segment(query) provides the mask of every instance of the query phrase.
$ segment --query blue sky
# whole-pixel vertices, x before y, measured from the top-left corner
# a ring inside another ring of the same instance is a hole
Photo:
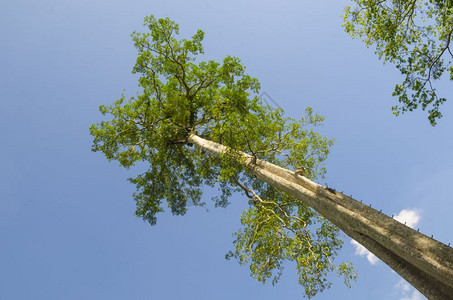
[[[137,77],[131,74],[136,54],[129,36],[133,30],[140,30],[144,15],[168,16],[180,24],[182,36],[189,36],[199,28],[205,30],[205,59],[221,59],[228,54],[241,58],[250,74],[259,78],[265,91],[292,117],[298,117],[308,105],[327,118],[322,133],[336,140],[327,163],[327,177],[321,181],[390,214],[398,215],[403,210],[421,231],[447,244],[452,242],[453,208],[450,189],[453,176],[453,101],[447,102],[442,109],[444,117],[435,128],[430,126],[424,112],[414,112],[395,119],[391,113],[393,85],[401,78],[391,65],[383,66],[371,49],[367,49],[358,41],[351,40],[341,29],[341,14],[348,1],[176,1],[133,1],[2,0],[0,12],[0,89],[1,93],[0,136],[3,146],[0,153],[0,299],[301,299],[303,290],[297,283],[291,264],[277,286],[260,284],[249,277],[248,268],[224,259],[224,254],[232,248],[232,233],[239,228],[239,216],[247,201],[236,194],[227,209],[192,209],[184,218],[162,214],[156,227],[152,227],[134,216],[133,187],[126,179],[139,171],[121,169],[116,162],[109,163],[98,153],[90,152],[91,138],[87,130],[90,124],[102,120],[97,106],[112,103],[123,91],[130,96],[137,91]],[[339,260],[352,260],[359,273],[359,280],[349,290],[333,276],[334,287],[314,299],[422,299],[382,262],[370,264],[366,255],[359,256],[347,236]],[[438,86],[442,95],[451,96],[451,82],[441,82]],[[204,197],[209,198],[217,191],[207,190]]]

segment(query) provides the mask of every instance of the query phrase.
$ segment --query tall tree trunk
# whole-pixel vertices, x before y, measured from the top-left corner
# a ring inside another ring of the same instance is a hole
[[[453,248],[430,238],[362,203],[337,191],[325,187],[296,174],[292,171],[285,169],[242,152],[238,152],[246,168],[249,172],[277,189],[288,193],[320,213],[338,227],[349,236],[364,246],[410,283],[429,299],[453,299]],[[227,147],[192,134],[187,140],[215,156],[228,151]]]

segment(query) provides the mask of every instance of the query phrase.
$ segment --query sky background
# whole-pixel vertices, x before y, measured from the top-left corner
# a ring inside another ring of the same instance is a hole
[[[154,228],[134,216],[133,186],[125,179],[137,175],[137,169],[126,170],[119,168],[117,162],[109,162],[99,153],[89,152],[92,141],[87,127],[100,121],[99,105],[112,103],[124,90],[127,96],[137,92],[137,77],[130,73],[137,55],[129,36],[133,30],[142,30],[143,16],[169,17],[179,23],[182,37],[191,36],[198,28],[206,31],[204,59],[222,60],[225,55],[238,56],[247,67],[248,73],[260,79],[263,90],[286,111],[287,116],[298,118],[308,105],[327,118],[320,130],[324,135],[337,140],[326,163],[326,178],[319,181],[353,196],[390,215],[399,215],[420,231],[445,243],[453,243],[453,226],[451,192],[453,173],[453,99],[441,107],[444,117],[435,128],[431,127],[424,112],[411,113],[395,118],[390,109],[397,102],[390,94],[401,77],[391,65],[382,65],[371,49],[366,49],[360,41],[350,39],[341,28],[341,14],[348,1],[278,1],[138,0],[120,1],[78,0],[0,0],[0,140],[0,293],[0,299],[302,299],[303,289],[298,285],[294,268],[290,263],[277,286],[257,282],[249,276],[248,267],[224,259],[225,253],[232,248],[233,234],[240,226],[239,216],[248,201],[239,195],[234,195],[227,209],[191,209],[184,218],[163,213]],[[313,299],[377,299],[413,300],[422,298],[383,263],[374,260],[347,238],[338,261],[352,261],[360,275],[358,281],[349,290],[333,275],[334,287]],[[452,95],[451,81],[438,83],[439,92],[448,98]],[[217,191],[207,190],[204,198],[209,199]]]

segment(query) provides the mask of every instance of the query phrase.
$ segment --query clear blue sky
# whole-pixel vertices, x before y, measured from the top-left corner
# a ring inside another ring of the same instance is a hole
[[[426,113],[416,112],[395,119],[389,108],[396,102],[391,93],[400,76],[390,65],[383,66],[370,49],[349,38],[341,29],[341,13],[348,1],[276,1],[140,0],[120,1],[78,0],[1,0],[0,11],[0,137],[2,146],[0,150],[0,299],[261,299],[303,299],[291,264],[277,286],[260,284],[249,277],[248,268],[224,259],[224,255],[232,246],[232,233],[239,228],[239,216],[247,201],[239,195],[232,197],[232,205],[225,209],[193,209],[184,218],[162,214],[156,227],[152,227],[134,216],[133,187],[126,179],[139,171],[119,169],[117,162],[109,163],[98,153],[90,153],[91,139],[88,130],[89,125],[102,119],[97,110],[100,104],[108,104],[119,97],[124,88],[127,96],[137,92],[136,77],[130,74],[136,54],[128,34],[140,29],[144,15],[168,16],[180,24],[182,35],[189,36],[199,27],[206,32],[205,59],[221,59],[228,54],[240,57],[250,73],[261,80],[262,87],[290,116],[298,117],[308,105],[327,117],[322,133],[337,140],[327,163],[327,178],[320,182],[344,191],[390,215],[405,209],[415,210],[420,218],[415,227],[445,243],[453,242],[451,183],[453,176],[453,98],[443,108],[444,117],[434,129],[428,124]],[[365,256],[356,255],[355,248],[347,237],[340,259],[353,261],[359,273],[359,279],[350,290],[333,277],[334,287],[314,299],[421,299],[405,288],[399,277],[381,262],[371,265]],[[438,86],[441,93],[452,98],[452,82],[444,82]],[[209,199],[216,191],[206,190]]]

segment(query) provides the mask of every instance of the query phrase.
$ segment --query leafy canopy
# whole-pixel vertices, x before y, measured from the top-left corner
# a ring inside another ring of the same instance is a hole
[[[94,139],[92,150],[103,152],[107,159],[119,161],[120,165],[127,168],[139,163],[147,165],[149,170],[129,180],[138,187],[134,197],[137,208],[135,214],[153,225],[157,220],[156,215],[164,210],[164,201],[174,215],[184,215],[189,206],[203,206],[202,191],[204,186],[217,187],[221,194],[214,199],[216,206],[226,207],[233,192],[240,191],[248,200],[249,208],[245,210],[241,217],[242,228],[235,235],[235,249],[227,254],[227,258],[236,257],[242,264],[249,264],[252,276],[263,282],[272,277],[275,284],[281,273],[284,261],[294,261],[299,275],[299,282],[304,286],[306,295],[310,297],[330,286],[326,277],[328,273],[335,270],[344,277],[346,285],[356,276],[348,262],[337,266],[332,263],[343,242],[336,227],[317,213],[290,196],[275,189],[246,172],[241,162],[234,154],[236,149],[289,169],[303,166],[306,170],[306,176],[313,179],[325,173],[322,163],[326,158],[332,141],[313,131],[312,127],[320,124],[324,119],[309,108],[299,121],[284,117],[281,109],[274,110],[262,104],[257,94],[260,87],[258,80],[246,74],[245,69],[238,58],[228,56],[220,63],[213,61],[199,61],[198,56],[203,53],[202,41],[205,34],[199,29],[190,39],[177,39],[180,27],[169,19],[156,19],[151,16],[145,18],[145,26],[150,30],[144,33],[134,32],[132,38],[139,54],[132,72],[140,74],[139,83],[140,91],[136,96],[127,98],[123,95],[111,105],[100,107],[100,112],[110,118],[90,127],[90,131]],[[191,133],[229,147],[230,151],[218,157],[209,155],[187,141]]]
[[[453,52],[450,47],[453,33],[453,0],[447,0],[352,0],[357,6],[353,9],[347,6],[344,16],[345,21],[344,28],[352,37],[361,38],[367,46],[375,45],[379,58],[394,64],[404,77],[403,82],[395,86],[393,95],[397,97],[402,106],[392,106],[394,114],[398,115],[407,111],[412,111],[420,107],[424,110],[428,109],[428,120],[434,126],[442,115],[439,109],[441,104],[445,102],[446,98],[438,96],[432,82],[439,80],[445,72],[449,73],[449,78],[453,81]]]

